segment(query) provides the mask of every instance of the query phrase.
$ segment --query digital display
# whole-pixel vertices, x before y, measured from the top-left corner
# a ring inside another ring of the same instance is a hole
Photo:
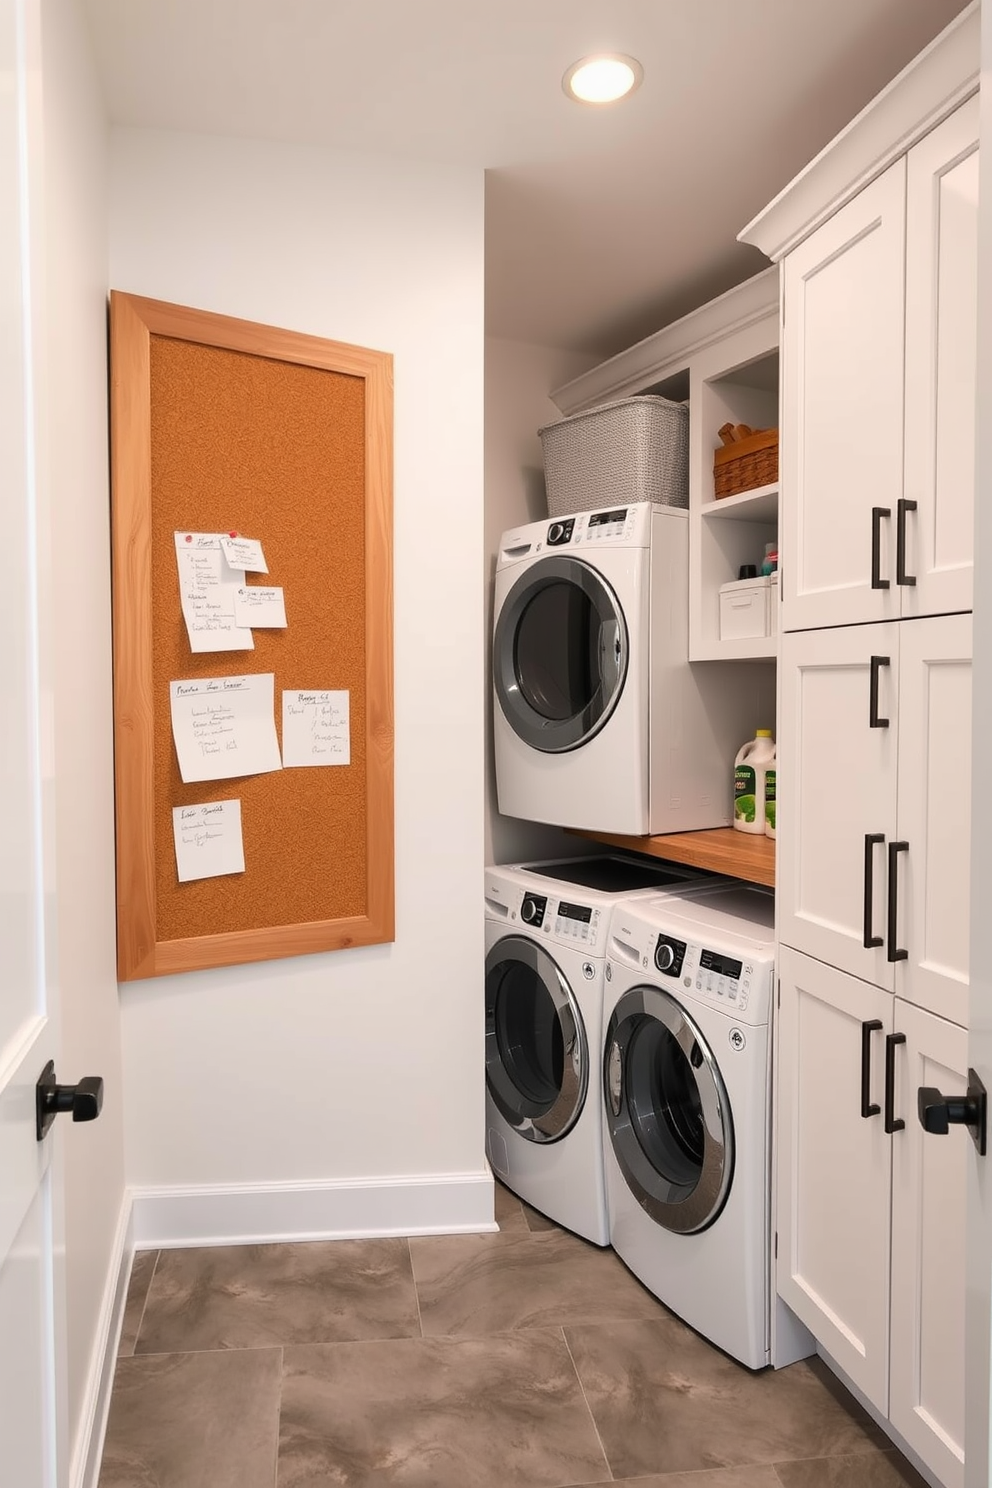
[[[627,509],[620,509],[614,511],[593,513],[589,518],[588,527],[593,527],[621,522],[625,520],[627,513]]]
[[[737,980],[741,977],[742,961],[723,956],[706,949],[702,949],[700,959],[700,970],[709,971]]]
[[[586,923],[591,923],[592,911],[590,907],[560,901],[558,908],[558,913],[563,918]]]

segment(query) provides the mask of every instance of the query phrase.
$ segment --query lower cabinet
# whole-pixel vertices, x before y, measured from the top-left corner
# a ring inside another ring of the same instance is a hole
[[[967,1127],[952,1125],[945,1136],[926,1134],[917,1116],[917,1091],[933,1085],[947,1096],[967,1090],[967,1034],[964,1029],[831,966],[783,946],[779,956],[780,998],[778,1022],[777,1286],[779,1293],[850,1379],[881,1412],[947,1488],[964,1488],[965,1173],[977,1154]]]

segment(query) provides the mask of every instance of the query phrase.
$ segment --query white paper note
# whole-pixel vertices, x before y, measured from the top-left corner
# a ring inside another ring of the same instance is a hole
[[[251,631],[238,625],[235,615],[235,601],[238,588],[244,585],[244,571],[231,569],[225,564],[218,534],[175,532],[175,542],[181,604],[191,650],[195,653],[255,649]]]
[[[253,586],[239,586],[235,599],[235,614],[238,625],[259,628],[285,628],[287,624],[284,601],[284,591],[282,587]]]
[[[346,690],[332,691],[284,691],[282,739],[284,767],[350,765],[350,693]]]
[[[179,882],[183,882],[245,872],[240,799],[173,808],[174,837]]]
[[[224,779],[281,769],[274,719],[274,673],[170,682],[172,731],[181,775],[184,782]]]
[[[268,572],[260,541],[245,538],[235,534],[219,534],[220,546],[229,569],[233,571],[244,570],[263,573]]]

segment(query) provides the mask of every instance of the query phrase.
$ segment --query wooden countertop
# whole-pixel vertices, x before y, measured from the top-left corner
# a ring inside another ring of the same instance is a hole
[[[642,837],[578,830],[574,834],[597,842],[654,857],[714,871],[728,876],[771,887],[775,887],[775,840],[762,835],[742,833],[730,827],[666,835]]]

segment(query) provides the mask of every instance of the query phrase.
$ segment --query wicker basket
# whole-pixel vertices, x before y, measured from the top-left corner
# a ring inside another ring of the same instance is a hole
[[[602,405],[543,427],[538,432],[542,440],[549,515],[557,516],[611,506],[648,501],[683,508],[688,507],[688,405],[645,394]]]
[[[747,425],[726,423],[717,431],[725,444],[714,452],[714,492],[716,500],[774,483],[778,478],[778,458],[779,434],[777,429],[753,430]]]

